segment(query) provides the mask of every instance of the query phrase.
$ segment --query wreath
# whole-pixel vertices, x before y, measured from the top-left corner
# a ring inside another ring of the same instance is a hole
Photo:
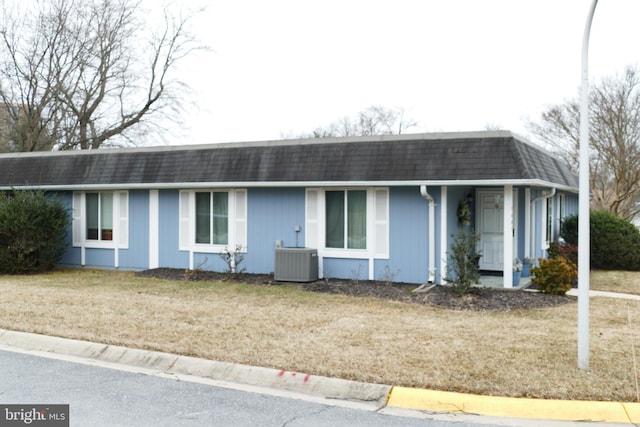
[[[466,200],[462,200],[459,205],[457,212],[458,222],[460,226],[467,226],[471,224],[471,212],[469,204]]]

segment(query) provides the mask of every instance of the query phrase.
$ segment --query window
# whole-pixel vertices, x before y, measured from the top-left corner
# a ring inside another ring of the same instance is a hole
[[[389,189],[384,187],[376,188],[372,187],[364,189],[330,189],[310,188],[306,189],[305,210],[305,247],[318,248],[319,256],[332,258],[377,259],[389,259]]]
[[[554,217],[553,213],[554,209],[554,199],[551,197],[547,199],[546,208],[546,239],[548,245],[554,240]]]
[[[196,224],[195,243],[200,244],[207,244],[228,245],[228,239],[229,225],[228,222],[229,217],[228,210],[228,193],[224,192],[196,192],[195,196]]]
[[[241,248],[246,249],[247,241],[246,223],[247,209],[247,191],[243,189],[233,190],[180,190],[179,195],[179,250],[194,252],[221,253],[227,248]]]
[[[331,248],[358,249],[366,249],[367,225],[367,221],[366,190],[349,190],[347,191],[327,191],[325,194],[326,218],[326,247]]]
[[[86,240],[102,240],[109,241],[113,240],[113,193],[86,193]]]
[[[107,248],[112,247],[128,248],[128,220],[129,196],[127,191],[113,191],[111,192],[73,192],[73,201],[72,241],[74,247],[88,247]]]

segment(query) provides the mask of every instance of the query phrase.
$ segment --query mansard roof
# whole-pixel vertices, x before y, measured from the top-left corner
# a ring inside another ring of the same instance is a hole
[[[577,191],[579,178],[558,158],[507,130],[469,133],[442,133],[342,138],[305,139],[207,145],[112,149],[81,151],[0,154],[0,188],[36,187],[45,188],[169,188],[210,185],[221,186],[396,185],[423,183],[429,185],[493,185],[514,184],[548,186]]]

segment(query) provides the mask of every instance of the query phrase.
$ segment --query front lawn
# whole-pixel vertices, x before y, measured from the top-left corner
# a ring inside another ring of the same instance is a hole
[[[640,356],[640,302],[605,298],[591,298],[591,372],[577,370],[577,305],[573,303],[545,308],[491,312],[452,310],[404,302],[304,291],[297,285],[252,285],[228,282],[186,282],[137,277],[130,272],[65,270],[36,276],[0,276],[0,328],[183,354],[216,360],[387,384],[506,396],[634,401],[636,394],[632,345],[636,343],[635,354]],[[616,281],[594,275],[592,288]],[[640,275],[625,277],[638,283]]]

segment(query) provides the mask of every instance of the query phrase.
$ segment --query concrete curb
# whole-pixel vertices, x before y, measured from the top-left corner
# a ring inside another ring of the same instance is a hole
[[[623,423],[635,424],[640,423],[640,403],[612,402],[573,401],[500,397],[398,387],[393,388],[386,406],[390,407],[419,410],[433,412],[444,412],[462,414],[471,414],[498,417],[544,420],[592,422]]]
[[[372,384],[261,367],[246,366],[154,351],[149,351],[63,338],[0,329],[0,345],[36,352],[51,353],[122,365],[138,367],[167,374],[196,376],[214,380],[253,386],[280,389],[321,398],[373,404],[377,410],[385,405],[392,386],[386,385]]]

